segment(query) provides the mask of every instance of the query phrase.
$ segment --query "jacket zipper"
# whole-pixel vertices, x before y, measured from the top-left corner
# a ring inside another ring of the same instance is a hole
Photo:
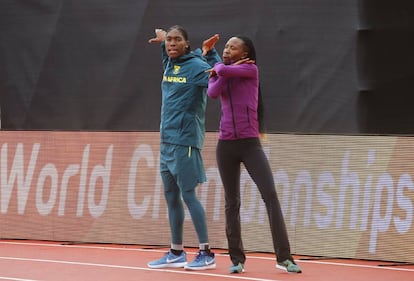
[[[228,80],[227,82],[227,90],[229,97],[231,109],[232,115],[232,119],[234,134],[235,137],[238,138],[237,128],[236,127],[236,123],[234,115],[234,111],[232,99],[230,88],[230,84]]]

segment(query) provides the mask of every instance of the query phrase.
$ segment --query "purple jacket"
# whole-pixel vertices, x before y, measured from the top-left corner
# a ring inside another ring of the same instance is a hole
[[[238,65],[226,65],[222,63],[218,63],[213,67],[217,75],[209,79],[207,94],[211,98],[215,99],[220,97],[222,114],[220,124],[219,139],[224,140],[231,140],[255,137],[259,137],[259,128],[257,111],[258,105],[258,89],[259,77],[257,65],[245,63]]]

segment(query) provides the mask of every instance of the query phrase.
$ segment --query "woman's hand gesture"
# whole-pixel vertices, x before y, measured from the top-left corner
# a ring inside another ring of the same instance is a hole
[[[167,32],[162,29],[157,29],[159,28],[155,29],[155,35],[157,36],[148,40],[148,43],[160,43],[164,41],[166,37]]]
[[[214,48],[215,44],[219,39],[219,35],[217,34],[216,34],[211,37],[205,40],[202,45],[202,55],[204,56],[206,55],[208,51],[212,50]]]
[[[255,62],[256,61],[249,59],[251,58],[245,58],[241,59],[235,62],[233,65],[239,65],[245,63],[250,64],[254,64]]]
[[[209,77],[207,78],[210,78],[216,76],[217,74],[214,69],[215,68],[212,68],[207,70],[204,72],[209,73]]]

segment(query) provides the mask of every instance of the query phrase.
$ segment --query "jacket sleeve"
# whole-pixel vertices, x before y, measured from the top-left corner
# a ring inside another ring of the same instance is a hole
[[[217,52],[215,48],[211,49],[213,50],[208,51],[206,55],[205,54],[205,58],[208,64],[212,67],[217,63],[222,61],[221,60],[221,59]]]
[[[217,52],[215,48],[207,52],[208,53],[204,56],[202,56],[202,51],[199,47],[192,52],[201,58],[205,61],[212,67],[218,62],[221,62],[221,59]]]
[[[230,78],[234,77],[245,78],[257,78],[258,76],[258,69],[256,65],[255,64],[243,63],[244,64],[234,65],[235,64],[228,65],[222,64],[218,64],[214,67],[216,72],[219,77],[225,77]]]
[[[223,89],[225,89],[227,82],[227,78],[218,76],[214,76],[209,79],[207,93],[209,97],[215,99],[221,96]],[[221,63],[217,63],[214,68],[215,68],[219,65],[221,65]]]
[[[162,57],[162,61],[164,70],[166,69],[168,64],[169,58],[166,51],[165,46],[165,42],[161,42],[161,46],[162,54],[161,52]]]

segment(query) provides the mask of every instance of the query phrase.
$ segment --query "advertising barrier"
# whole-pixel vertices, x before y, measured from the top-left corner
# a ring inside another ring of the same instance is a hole
[[[159,174],[159,132],[87,132],[33,131],[2,131],[0,147],[0,239],[30,239],[83,242],[155,245],[170,245],[170,235],[162,184]],[[276,187],[283,210],[293,253],[304,255],[414,262],[414,239],[413,216],[414,190],[414,137],[269,134],[262,143],[272,167]],[[203,154],[207,181],[198,188],[199,197],[205,207],[208,221],[210,241],[213,248],[227,248],[224,230],[224,199],[222,185],[215,160],[216,133],[207,133]],[[241,177],[242,208],[241,213],[243,240],[246,250],[272,252],[273,248],[265,209],[260,193],[243,167]],[[198,246],[194,228],[187,212],[184,233],[185,246]]]

